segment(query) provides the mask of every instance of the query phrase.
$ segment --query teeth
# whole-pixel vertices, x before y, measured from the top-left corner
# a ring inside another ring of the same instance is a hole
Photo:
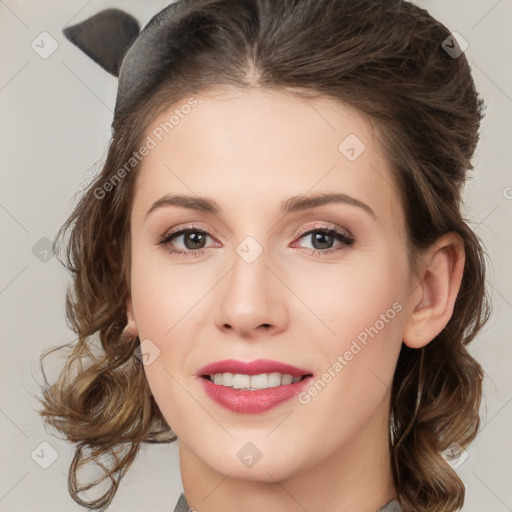
[[[250,376],[241,374],[234,374],[233,377],[232,387],[236,389],[239,389],[246,388],[250,387]]]
[[[282,385],[286,385],[300,381],[302,377],[293,377],[289,374],[281,374],[277,372],[272,372],[274,373],[253,375],[226,373],[218,373],[210,376],[211,380],[216,384],[234,388],[235,389],[264,389],[272,387],[276,387]]]

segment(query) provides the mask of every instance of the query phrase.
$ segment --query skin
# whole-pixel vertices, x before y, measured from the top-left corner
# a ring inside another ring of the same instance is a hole
[[[418,273],[413,275],[407,259],[405,220],[391,171],[375,137],[375,128],[354,109],[332,99],[305,100],[282,91],[224,89],[213,89],[197,97],[198,105],[144,158],[138,171],[131,217],[131,297],[127,304],[128,328],[142,340],[149,339],[160,351],[153,363],[143,366],[155,400],[178,438],[182,481],[189,505],[200,512],[242,510],[374,512],[395,496],[388,445],[390,387],[402,342],[416,349],[428,344],[450,319],[462,276],[464,257],[462,241],[454,232],[445,235],[418,256]],[[306,405],[294,398],[264,413],[246,415],[228,411],[211,400],[204,392],[196,372],[207,363],[228,358],[244,360],[267,358],[309,369],[319,379],[348,350],[356,337],[396,304],[402,308]],[[344,193],[369,205],[376,217],[354,204],[329,204],[283,216],[280,204],[290,197],[321,193]],[[168,204],[147,213],[153,203],[167,193],[210,197],[222,208],[218,215]],[[190,223],[210,234],[203,243],[204,252],[194,258],[192,245],[182,235],[166,247],[157,244],[172,228],[189,227]],[[333,238],[318,246],[310,235],[298,235],[300,228],[315,229],[335,226],[356,239],[350,247]],[[350,134],[356,134],[367,148],[355,161],[349,161],[337,147]],[[253,237],[264,252],[249,264],[235,250],[248,235]],[[246,467],[236,455],[247,442],[252,442],[263,456],[254,466]],[[146,135],[186,102],[187,98],[154,120]],[[170,253],[171,248],[190,252],[183,258]]]

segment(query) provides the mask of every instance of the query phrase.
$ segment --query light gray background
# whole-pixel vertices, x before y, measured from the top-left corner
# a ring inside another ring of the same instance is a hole
[[[68,496],[66,475],[72,455],[72,446],[48,434],[34,409],[39,404],[29,395],[38,391],[31,375],[37,373],[37,358],[41,349],[74,341],[74,334],[65,326],[64,297],[68,276],[54,257],[44,264],[44,237],[52,239],[71,210],[74,195],[99,168],[107,152],[117,81],[64,38],[61,27],[76,23],[107,7],[121,7],[135,16],[143,27],[151,17],[168,3],[162,0],[119,0],[111,2],[103,0],[0,0],[0,166],[1,170],[0,215],[2,254],[0,280],[1,335],[2,341],[0,415],[0,512],[53,511],[84,511]],[[511,220],[512,216],[511,131],[512,108],[511,45],[512,0],[426,0],[417,2],[454,31],[459,32],[469,44],[467,51],[477,86],[488,106],[471,180],[466,189],[466,215],[486,246],[493,265],[487,278],[494,305],[494,316],[470,349],[486,370],[485,397],[482,409],[482,431],[468,451],[468,459],[457,469],[468,489],[464,512],[512,512],[512,454],[510,438],[512,407],[510,320],[512,309],[512,274],[509,263],[512,252]],[[126,475],[109,510],[113,512],[143,510],[172,511],[181,489],[176,443],[169,445],[144,447]],[[43,60],[32,48],[31,43],[46,30],[60,45],[52,55]],[[51,452],[39,444],[47,441],[59,456],[47,469],[42,469],[31,456],[35,449],[41,462]]]

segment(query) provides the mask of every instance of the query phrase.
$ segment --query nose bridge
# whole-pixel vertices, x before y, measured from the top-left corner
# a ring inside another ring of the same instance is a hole
[[[221,289],[221,295],[219,299],[216,321],[220,329],[228,325],[242,334],[246,334],[262,325],[277,327],[282,324],[285,310],[278,280],[271,269],[271,264],[268,249],[253,236],[248,235],[233,249],[232,268],[226,277],[226,283]]]
[[[258,305],[260,308],[267,303],[270,295],[270,270],[268,264],[269,257],[268,248],[259,243],[253,236],[247,236],[235,249],[235,253],[233,256],[233,269],[229,278],[230,282],[230,296],[237,299],[238,303],[258,301],[253,305]]]

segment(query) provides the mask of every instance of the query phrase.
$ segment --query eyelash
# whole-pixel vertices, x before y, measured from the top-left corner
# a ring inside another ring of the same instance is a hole
[[[212,237],[209,233],[192,225],[192,226],[167,233],[163,235],[157,244],[168,248],[170,254],[173,254],[178,257],[198,257],[202,255],[206,249],[188,250],[186,251],[174,249],[169,249],[170,242],[174,239],[188,233],[198,233]],[[311,229],[307,229],[298,233],[298,239],[303,238],[307,235],[318,232],[325,234],[334,236],[338,240],[347,247],[351,247],[356,240],[352,236],[335,228],[325,226],[321,226]],[[309,249],[310,254],[323,256],[343,249],[338,246],[327,250]]]

